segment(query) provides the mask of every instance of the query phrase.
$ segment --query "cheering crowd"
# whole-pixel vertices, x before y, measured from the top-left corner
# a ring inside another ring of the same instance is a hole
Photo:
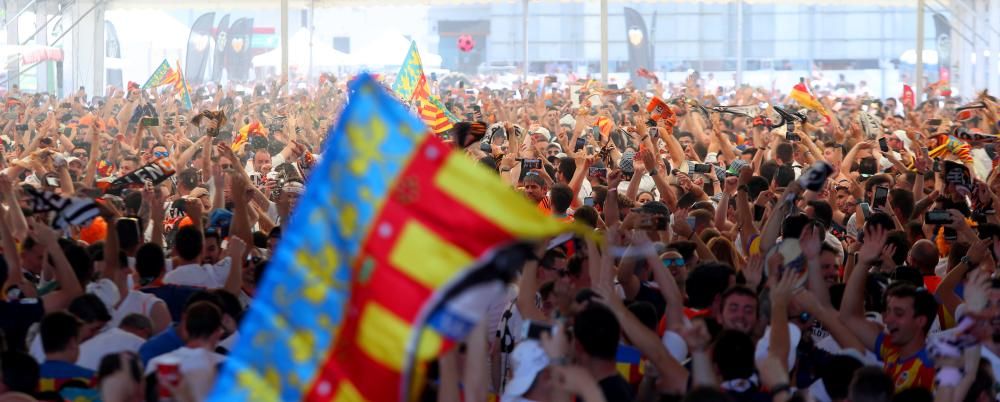
[[[1000,279],[993,278],[1000,250],[1000,223],[995,212],[1000,176],[994,169],[998,108],[987,93],[962,101],[932,93],[922,102],[821,94],[815,105],[801,111],[788,96],[746,86],[726,92],[691,76],[685,83],[618,88],[582,81],[571,86],[549,78],[496,91],[470,82],[433,85],[450,113],[463,121],[438,136],[490,170],[546,213],[594,229],[604,241],[560,238],[537,250],[503,300],[494,300],[476,331],[429,369],[423,401],[585,401],[977,401],[1000,397]],[[206,84],[192,93],[190,110],[173,90],[110,89],[107,96],[89,96],[83,88],[64,98],[9,90],[0,119],[4,158],[0,159],[0,247],[2,251],[0,401],[70,401],[205,400],[218,367],[239,337],[239,325],[313,167],[321,159],[324,139],[349,97],[344,80],[325,75],[316,83],[299,87],[279,78],[241,90]]]

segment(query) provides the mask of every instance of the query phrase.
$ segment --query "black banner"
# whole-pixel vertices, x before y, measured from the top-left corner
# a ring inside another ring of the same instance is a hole
[[[646,26],[642,16],[636,10],[626,7],[624,10],[626,33],[626,41],[628,48],[629,61],[628,68],[630,74],[630,78],[637,88],[645,88],[649,81],[644,77],[639,76],[637,72],[640,68],[655,70],[651,52],[650,40]]]
[[[938,82],[949,82],[948,86],[950,87],[951,44],[951,26],[946,17],[936,12],[933,16],[936,34],[935,36],[938,55]]]
[[[209,51],[209,43],[212,37],[212,32],[214,20],[214,11],[201,15],[194,23],[188,40],[185,67],[183,71],[184,77],[189,85],[198,85],[205,81]]]
[[[248,80],[251,67],[251,58],[250,47],[253,31],[253,18],[240,18],[233,22],[229,29],[227,36],[228,45],[226,49],[225,62],[225,67],[229,79],[242,82]]]
[[[221,20],[215,32],[214,37],[212,72],[210,80],[219,84],[222,80],[226,51],[229,43],[228,39],[229,21],[230,16],[227,13]]]

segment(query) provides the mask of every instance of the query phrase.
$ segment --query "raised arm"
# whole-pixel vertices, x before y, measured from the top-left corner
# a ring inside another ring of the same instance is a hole
[[[882,329],[879,325],[868,320],[864,314],[865,286],[868,274],[868,268],[879,259],[886,240],[886,231],[879,226],[874,229],[866,229],[864,235],[864,243],[858,253],[858,259],[857,266],[850,275],[847,281],[840,311],[840,320],[853,331],[867,349],[873,350]]]

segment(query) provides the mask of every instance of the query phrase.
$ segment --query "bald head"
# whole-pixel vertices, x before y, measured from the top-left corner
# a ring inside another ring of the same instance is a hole
[[[913,244],[908,255],[908,263],[925,275],[933,275],[936,266],[938,262],[938,251],[936,246],[932,241],[925,239],[921,239]]]

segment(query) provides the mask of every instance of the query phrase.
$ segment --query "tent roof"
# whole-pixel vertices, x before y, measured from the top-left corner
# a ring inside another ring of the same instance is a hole
[[[161,0],[108,0],[109,8],[114,9],[166,8],[187,9],[210,9],[214,10],[276,8],[280,7],[280,0],[174,0],[166,3]],[[521,0],[384,0],[377,2],[365,0],[289,0],[289,6],[297,8],[310,7],[370,6],[374,7],[383,6],[445,5],[467,5],[497,3],[518,4]],[[917,2],[913,0],[743,0],[749,4],[785,4],[808,5],[858,5],[903,7],[914,8]],[[732,3],[738,0],[633,0],[634,3]],[[532,2],[578,2],[586,0],[528,0]],[[943,0],[945,4],[951,0]]]
[[[327,67],[349,65],[355,64],[351,55],[337,50],[314,37],[312,45],[312,65],[319,67]],[[289,64],[293,66],[306,67],[309,63],[309,30],[300,28],[289,40]],[[280,44],[277,48],[253,58],[253,65],[258,66],[281,66],[281,49]]]

